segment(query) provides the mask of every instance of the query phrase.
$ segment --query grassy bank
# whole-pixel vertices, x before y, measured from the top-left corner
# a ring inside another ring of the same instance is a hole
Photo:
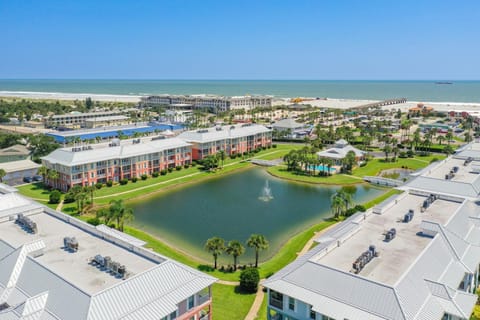
[[[252,305],[255,298],[255,294],[247,294],[240,292],[237,286],[233,286],[218,284],[213,284],[213,304],[212,309],[213,318],[217,320],[243,320],[248,313]]]

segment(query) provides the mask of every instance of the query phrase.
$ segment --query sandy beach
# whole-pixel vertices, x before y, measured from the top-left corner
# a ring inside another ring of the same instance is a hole
[[[138,103],[142,96],[138,95],[123,95],[101,94],[77,93],[36,92],[20,91],[0,91],[0,97],[35,99],[66,100],[83,100],[90,96],[93,100],[102,101],[125,102]],[[463,110],[476,111],[480,112],[480,102],[476,103],[448,102],[407,101],[407,103],[391,105],[383,107],[385,109],[399,109],[405,112],[410,108],[415,106],[419,103],[423,103],[424,105],[431,106],[436,110],[440,111]],[[315,99],[298,103],[301,104],[309,104],[315,107],[322,108],[330,108],[345,109],[357,107],[377,102],[380,100],[343,99],[326,98],[317,100]],[[286,105],[291,105],[290,98],[273,98],[273,106]]]
[[[38,99],[61,100],[83,100],[89,97],[97,101],[129,102],[135,103],[140,101],[141,96],[135,95],[120,95],[100,94],[78,93],[67,93],[45,92],[38,92],[16,91],[0,91],[0,97],[6,97],[13,98],[11,97],[30,99]]]

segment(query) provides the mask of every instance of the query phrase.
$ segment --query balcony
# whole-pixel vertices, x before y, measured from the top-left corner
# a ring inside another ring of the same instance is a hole
[[[210,301],[211,298],[210,295],[206,295],[204,296],[198,295],[197,298],[197,305],[201,305],[209,301]]]

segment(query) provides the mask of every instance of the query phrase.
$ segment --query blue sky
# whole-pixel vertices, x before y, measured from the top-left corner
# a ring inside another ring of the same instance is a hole
[[[480,1],[422,0],[365,0],[283,1],[277,0],[209,1],[181,0],[159,1],[88,1],[6,1],[0,1],[0,78],[200,79],[476,79],[480,79]]]

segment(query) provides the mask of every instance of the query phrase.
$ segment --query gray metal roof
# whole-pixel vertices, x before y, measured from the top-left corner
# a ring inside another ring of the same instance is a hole
[[[196,130],[188,131],[182,133],[177,137],[188,142],[202,143],[217,141],[242,137],[264,133],[270,132],[271,130],[262,125],[252,124],[239,124],[237,125],[216,127],[205,129]]]
[[[85,164],[100,161],[104,161],[112,159],[119,159],[150,154],[166,150],[190,146],[190,144],[177,138],[167,138],[169,139],[164,139],[149,141],[142,141],[141,143],[133,144],[130,139],[128,142],[121,142],[120,146],[114,146],[110,147],[104,144],[96,146],[89,150],[84,150],[75,152],[70,148],[64,148],[58,149],[41,159],[47,161],[53,164],[60,164],[66,166],[72,166]]]

